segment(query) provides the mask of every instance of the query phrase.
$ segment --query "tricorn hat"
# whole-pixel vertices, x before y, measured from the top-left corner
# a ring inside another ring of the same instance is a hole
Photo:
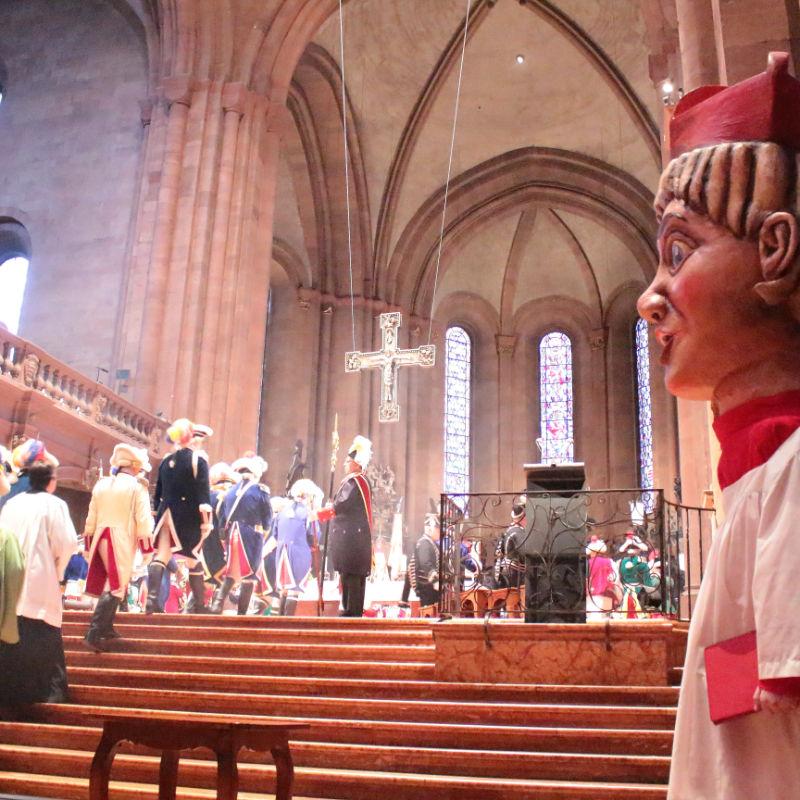
[[[372,444],[370,440],[363,436],[357,434],[348,450],[348,456],[362,467],[362,469],[366,469],[372,457]]]
[[[222,483],[237,483],[241,478],[241,474],[233,469],[227,462],[218,462],[209,468],[209,481],[212,486]]]
[[[138,448],[128,443],[118,443],[114,448],[110,461],[110,465],[117,468],[126,467],[131,467],[138,465],[140,470],[149,472],[151,468],[147,451],[143,448]]]
[[[59,466],[57,458],[48,452],[43,442],[35,439],[29,439],[14,449],[12,456],[12,463],[15,468],[19,470],[29,469],[37,463],[48,464],[55,468]]]
[[[249,451],[247,454],[233,462],[231,466],[233,470],[239,473],[249,473],[258,482],[262,476],[268,469],[268,463],[262,458]]]

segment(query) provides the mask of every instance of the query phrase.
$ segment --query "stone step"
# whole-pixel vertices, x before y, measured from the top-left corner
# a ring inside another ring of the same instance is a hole
[[[224,625],[231,628],[268,628],[277,629],[284,628],[300,630],[316,629],[333,630],[360,630],[365,631],[386,630],[390,631],[429,630],[439,622],[435,620],[416,618],[393,619],[373,618],[249,616],[197,614],[161,614],[145,615],[137,613],[118,613],[114,625],[141,624],[146,620],[147,624],[174,627],[185,625],[214,626]],[[77,623],[88,625],[92,612],[65,610],[63,617],[64,623]]]
[[[545,725],[615,728],[646,728],[665,729],[674,727],[675,708],[654,706],[600,706],[584,704],[506,703],[488,705],[483,703],[401,700],[362,698],[311,697],[296,695],[255,695],[227,692],[164,691],[131,687],[74,685],[70,690],[73,702],[90,704],[140,708],[154,708],[182,711],[202,710],[232,714],[251,714],[347,719],[434,722],[444,719],[461,724],[483,724],[500,723],[512,725],[540,726]]]
[[[434,645],[393,645],[375,644],[368,647],[357,645],[279,643],[263,643],[212,641],[182,641],[174,638],[144,639],[126,638],[123,645],[125,651],[160,655],[227,656],[234,646],[238,657],[251,658],[272,658],[318,660],[421,662],[434,663]],[[65,650],[84,649],[82,636],[68,635],[63,637]],[[164,635],[171,636],[166,630]]]
[[[395,746],[441,747],[460,749],[484,749],[488,747],[499,750],[569,752],[596,754],[628,754],[668,756],[671,752],[673,731],[660,729],[566,727],[562,726],[521,726],[506,724],[457,724],[447,721],[418,723],[412,722],[373,720],[348,720],[346,726],[338,719],[303,717],[260,716],[250,715],[237,715],[237,719],[259,722],[274,720],[308,723],[309,728],[296,733],[293,741],[319,741],[348,744],[369,744]],[[99,717],[109,713],[140,714],[149,719],[174,715],[170,712],[138,707],[110,707],[102,705],[44,704],[35,707],[32,718],[36,723],[85,726],[96,725]],[[230,719],[229,713],[185,712],[185,718],[224,723]]]
[[[150,624],[151,617],[136,616],[136,623],[114,624],[118,631],[127,639],[161,639],[168,638],[173,641],[281,644],[289,643],[341,645],[358,645],[362,647],[372,647],[376,645],[388,645],[398,647],[416,645],[433,646],[433,633],[424,629],[394,630],[381,629],[371,630],[302,628],[298,629],[265,625],[261,626],[239,627],[222,624],[189,625],[185,624],[168,627]],[[83,637],[88,629],[88,623],[76,622],[65,622],[62,627],[63,636]],[[225,620],[215,616],[211,620]]]
[[[355,769],[369,763],[380,771],[427,773],[443,775],[476,775],[484,777],[565,780],[613,780],[623,782],[657,783],[667,781],[670,758],[663,756],[649,756],[506,751],[486,749],[478,750],[343,744],[324,742],[292,741],[292,754],[296,767],[313,767],[323,769]],[[100,727],[18,725],[12,729],[0,723],[0,745],[58,748],[68,743],[70,749],[93,753],[100,738]],[[239,763],[264,763],[264,755],[245,750],[239,755]],[[119,752],[128,754],[152,755],[152,751],[125,743]],[[203,760],[212,758],[211,752],[195,751],[191,757]]]
[[[124,686],[168,690],[219,691],[249,694],[281,694],[338,697],[405,698],[420,700],[440,700],[480,702],[520,702],[613,705],[642,705],[669,706],[677,703],[678,690],[673,687],[624,687],[471,683],[353,678],[298,677],[276,674],[246,675],[119,669],[96,665],[106,659],[102,657],[93,659],[95,665],[82,667],[70,665],[69,678],[72,685]]]
[[[381,795],[397,800],[452,800],[462,800],[466,797],[480,797],[488,800],[562,798],[573,800],[603,800],[613,798],[661,799],[667,796],[663,787],[645,784],[613,782],[534,780],[449,776],[430,774],[399,773],[381,770],[320,769],[308,767],[296,767],[294,787],[297,793],[311,797],[337,798],[343,800],[372,800]],[[64,749],[1,745],[0,750],[0,769],[9,773],[37,775],[42,773],[75,779],[87,775],[91,759],[91,753]],[[131,783],[157,783],[158,757],[120,754],[116,757],[112,773],[115,779]],[[216,763],[187,757],[180,760],[179,785],[188,789],[213,789],[216,785]],[[243,792],[261,792],[275,784],[273,766],[242,763],[239,770],[240,787]],[[181,793],[181,797],[192,797],[191,793]],[[29,784],[28,791],[39,789]]]
[[[108,653],[98,654],[87,651],[81,645],[80,649],[66,651],[67,670],[73,667],[102,665],[122,669],[142,670],[151,669],[157,664],[160,669],[181,672],[201,672],[217,674],[246,675],[263,675],[278,674],[288,676],[352,677],[365,674],[365,665],[363,661],[296,660],[256,658],[245,658],[237,656],[203,656],[159,654],[155,663],[152,655],[143,653]],[[432,680],[435,674],[434,664],[429,662],[373,662],[368,665],[368,674],[376,679],[397,680]]]
[[[34,774],[16,773],[0,771],[0,787],[11,796],[20,800],[31,800],[33,794],[38,798],[53,798],[57,800],[84,800],[88,797],[89,783],[88,778],[72,778]],[[156,786],[111,780],[110,785],[110,793],[114,800],[158,800],[158,790]],[[179,797],[183,800],[216,800],[217,791],[194,789],[189,794],[187,790],[181,790]],[[274,794],[239,792],[239,800],[275,800]],[[293,794],[293,800],[312,800],[312,798],[303,797]]]

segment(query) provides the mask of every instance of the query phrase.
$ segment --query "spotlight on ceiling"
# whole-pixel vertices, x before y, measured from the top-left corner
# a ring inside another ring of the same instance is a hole
[[[663,81],[661,85],[661,89],[663,94],[670,95],[674,90],[674,84],[668,79]]]
[[[515,58],[517,64],[523,64],[525,61],[525,56],[521,54],[517,54]]]

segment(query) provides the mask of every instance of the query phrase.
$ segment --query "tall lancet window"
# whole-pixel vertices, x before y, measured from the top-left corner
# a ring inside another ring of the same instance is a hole
[[[19,256],[6,259],[0,265],[0,323],[4,324],[12,333],[16,334],[18,330],[27,277],[29,263],[27,258]]]
[[[471,400],[471,356],[472,344],[469,334],[461,327],[454,326],[447,329],[445,344],[445,397],[444,420],[444,490],[448,493],[468,493],[470,486],[470,422]]]
[[[644,319],[640,319],[635,323],[634,336],[636,373],[639,471],[640,488],[652,489],[654,485],[654,477],[652,427],[652,417],[648,326]]]
[[[573,390],[572,347],[569,337],[561,332],[550,332],[542,338],[539,349],[540,361],[540,424],[541,438],[540,445],[542,462],[549,463],[572,462],[574,457]]]

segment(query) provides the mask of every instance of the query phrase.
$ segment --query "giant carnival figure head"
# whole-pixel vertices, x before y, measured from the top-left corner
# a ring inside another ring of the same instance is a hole
[[[705,86],[686,95],[677,106],[669,130],[670,161],[662,175],[655,203],[659,223],[658,242],[659,262],[655,278],[637,302],[640,315],[653,325],[669,392],[679,397],[712,401],[718,413],[758,396],[800,388],[800,239],[798,191],[798,152],[800,148],[800,83],[788,73],[788,54],[772,53],[766,71],[735,86]]]

